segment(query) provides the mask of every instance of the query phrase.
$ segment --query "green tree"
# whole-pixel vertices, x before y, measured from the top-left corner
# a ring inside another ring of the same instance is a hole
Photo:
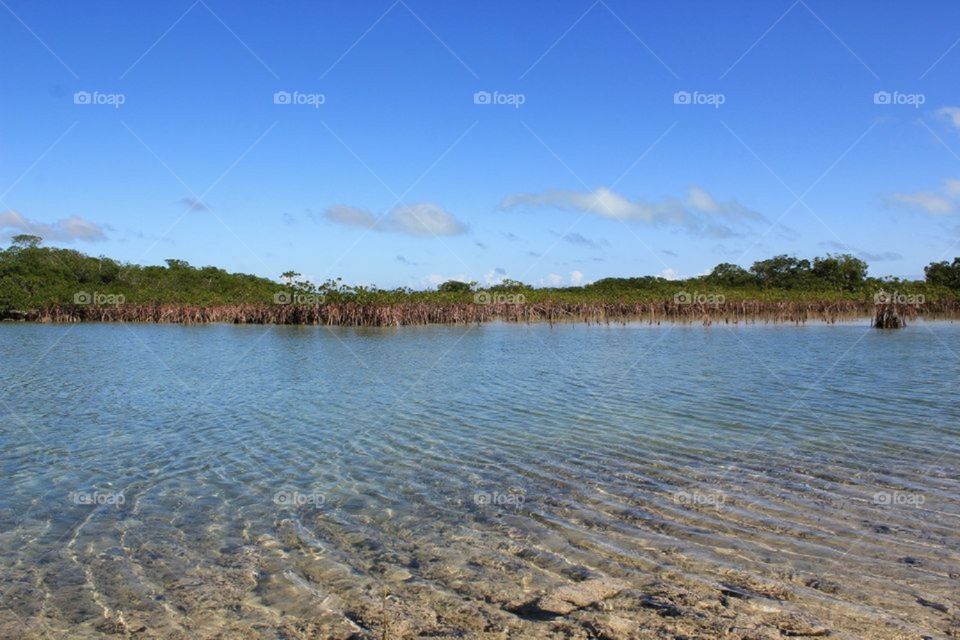
[[[28,234],[16,234],[11,239],[11,248],[22,249],[28,248],[29,249],[37,248],[41,244],[43,239],[41,236]]]
[[[849,254],[841,254],[837,255],[829,255],[823,258],[819,257],[814,258],[811,272],[818,284],[825,284],[832,288],[847,291],[855,290],[861,287],[866,279],[868,268],[867,263]]]
[[[187,261],[178,259],[166,259],[165,262],[168,268],[172,270],[184,270],[192,268]]]
[[[811,265],[809,260],[801,259],[783,254],[766,260],[754,262],[750,270],[762,286],[769,288],[793,289],[803,287],[809,280]]]
[[[462,293],[469,292],[473,289],[471,283],[468,283],[454,280],[450,280],[440,284],[437,291],[451,293]]]
[[[934,262],[924,268],[927,283],[937,286],[944,286],[956,290],[960,290],[960,257],[956,257],[951,263],[946,261]]]
[[[487,288],[491,291],[511,291],[528,290],[532,288],[528,285],[520,281],[507,278],[498,283]]]
[[[739,287],[754,285],[757,283],[757,278],[747,270],[737,265],[729,263],[721,263],[715,267],[712,271],[706,278],[708,282],[722,286]]]

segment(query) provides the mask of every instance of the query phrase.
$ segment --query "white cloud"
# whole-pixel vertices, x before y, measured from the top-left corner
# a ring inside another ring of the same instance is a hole
[[[922,209],[929,213],[936,214],[942,214],[951,213],[955,204],[945,197],[932,192],[916,192],[907,194],[901,193],[895,193],[890,195],[888,201],[892,204],[910,208],[917,208]]]
[[[446,236],[464,234],[468,227],[436,203],[419,203],[410,205],[398,205],[379,218],[365,209],[339,204],[327,208],[323,214],[326,219],[341,225],[364,228],[385,232],[419,236]]]
[[[631,201],[601,186],[594,191],[586,194],[568,190],[550,190],[539,194],[523,193],[508,195],[501,203],[501,208],[508,209],[522,206],[539,207],[550,207],[581,212],[590,212],[605,217],[624,220],[633,219],[652,221],[656,214],[647,204]]]
[[[324,211],[323,216],[332,221],[347,226],[351,226],[367,228],[374,228],[377,224],[377,219],[372,213],[358,208],[345,205],[333,205]]]
[[[669,198],[657,201],[631,200],[604,187],[587,193],[556,189],[537,194],[527,193],[510,194],[499,204],[502,209],[512,209],[520,207],[546,207],[591,214],[611,219],[642,222],[646,224],[682,227],[692,234],[716,237],[725,237],[738,234],[727,224],[766,220],[761,214],[742,205],[734,200],[720,202],[705,190],[695,185],[688,190],[686,198]]]
[[[457,235],[466,232],[466,226],[438,205],[430,203],[421,203],[412,205],[396,207],[386,216],[386,224],[395,231],[415,235]]]
[[[691,208],[702,213],[735,219],[743,219],[757,221],[765,221],[764,215],[748,208],[734,200],[719,202],[705,190],[697,186],[693,186],[688,190],[687,205]]]
[[[960,129],[960,107],[944,107],[936,110],[936,115],[949,121],[954,128]]]
[[[469,282],[468,276],[462,274],[451,276],[446,276],[438,274],[430,274],[423,279],[423,284],[429,286],[438,286],[438,285],[448,281]]]
[[[492,286],[502,283],[507,274],[505,269],[499,267],[490,270],[485,274],[484,279],[486,286]]]
[[[664,278],[667,280],[680,280],[680,275],[676,270],[672,268],[665,268],[660,272],[659,276]]]
[[[545,278],[541,278],[539,282],[539,286],[546,287],[579,286],[585,283],[584,275],[581,271],[573,270],[569,276],[569,282],[566,281],[562,275],[553,273],[548,274]]]
[[[710,194],[701,188],[695,186],[690,188],[688,196],[688,201],[691,207],[706,212],[714,213],[720,210],[720,206]]]
[[[70,243],[76,241],[84,241],[93,242],[107,239],[104,227],[79,216],[72,216],[58,220],[52,223],[45,223],[28,219],[19,212],[12,210],[0,212],[0,230],[5,235],[13,235],[20,233],[42,236],[43,240]]]
[[[934,215],[943,215],[957,212],[960,207],[960,179],[945,179],[940,189],[929,191],[919,191],[911,193],[892,193],[886,197],[886,203],[890,206],[905,208],[918,209]]]

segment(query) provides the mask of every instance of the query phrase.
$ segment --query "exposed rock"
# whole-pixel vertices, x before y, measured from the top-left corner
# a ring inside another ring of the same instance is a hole
[[[105,613],[105,619],[94,626],[97,630],[105,634],[126,634],[129,630],[121,612],[117,612],[112,615]]]
[[[641,598],[641,604],[645,607],[655,609],[661,616],[670,617],[678,617],[684,614],[682,610],[672,602],[655,596],[646,595]]]
[[[766,580],[745,572],[737,571],[726,571],[727,581],[720,583],[720,590],[724,595],[746,599],[753,597],[762,597],[780,600],[789,600],[794,597],[793,593],[784,585],[778,582]]]
[[[517,608],[518,612],[537,615],[566,615],[576,610],[587,607],[614,596],[630,586],[625,581],[608,578],[598,578],[563,586]]]
[[[747,590],[730,584],[720,584],[720,591],[722,595],[742,599],[749,599],[755,595]]]
[[[410,572],[404,569],[400,568],[390,572],[386,574],[385,578],[391,582],[403,582],[411,579],[413,576]]]
[[[611,615],[599,617],[595,620],[590,622],[588,626],[596,637],[606,640],[622,640],[638,637],[638,625],[635,621],[616,616]]]
[[[949,608],[948,606],[938,602],[928,600],[919,596],[915,601],[919,604],[926,607],[932,608],[943,613],[949,613]]]
[[[818,578],[811,578],[805,582],[805,586],[830,594],[840,593],[841,587],[839,583],[824,579]]]
[[[782,635],[789,637],[820,637],[827,636],[831,633],[829,629],[815,622],[795,614],[790,614],[777,617],[771,621],[780,631]]]

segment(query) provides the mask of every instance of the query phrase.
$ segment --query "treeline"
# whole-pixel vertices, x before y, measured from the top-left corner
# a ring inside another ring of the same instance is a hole
[[[866,262],[851,255],[844,254],[815,257],[812,261],[785,255],[755,262],[748,271],[737,265],[726,263],[718,265],[704,280],[725,286],[752,286],[768,289],[812,289],[843,291],[856,291],[867,282],[868,266]]]
[[[39,247],[41,239],[35,236],[14,236],[11,247],[0,252],[0,309],[30,310],[57,304],[88,304],[102,299],[132,303],[157,303],[209,305],[230,304],[238,301],[259,302],[269,301],[279,285],[268,279],[245,274],[233,273],[214,267],[195,268],[180,260],[167,260],[165,266],[145,266],[122,263],[107,257],[93,257],[71,249]]]
[[[448,281],[435,290],[389,289],[348,285],[337,279],[317,284],[303,280],[293,270],[280,275],[280,282],[248,274],[231,273],[214,266],[194,267],[181,260],[169,259],[164,266],[145,266],[120,262],[106,257],[93,257],[74,250],[42,247],[39,236],[17,235],[8,249],[0,250],[0,311],[6,313],[75,305],[186,305],[202,308],[230,305],[311,305],[327,303],[383,304],[414,303],[462,304],[501,298],[477,297],[480,292],[516,294],[506,298],[514,302],[613,303],[641,303],[671,300],[680,292],[723,294],[727,300],[789,301],[870,301],[879,290],[922,295],[929,301],[960,299],[960,258],[928,265],[922,281],[867,277],[868,264],[851,255],[830,255],[809,260],[783,255],[756,262],[748,269],[729,263],[720,264],[707,275],[674,282],[660,277],[608,278],[578,287],[537,287],[511,280],[483,288],[475,283]]]
[[[833,299],[837,298],[858,299],[866,295],[872,296],[879,291],[926,292],[933,299],[944,296],[953,298],[960,295],[960,256],[951,262],[944,261],[932,263],[925,268],[925,279],[921,281],[905,280],[894,277],[877,278],[868,276],[869,264],[847,253],[805,259],[782,255],[754,262],[749,269],[730,263],[720,263],[709,274],[677,281],[653,276],[605,278],[584,286],[549,290],[559,292],[599,292],[602,296],[611,297],[633,291],[653,292],[664,295],[682,288],[698,287],[722,293],[729,292],[739,293],[738,298],[752,297],[770,299]],[[468,291],[477,289],[476,283],[449,281],[439,286],[441,291]],[[506,279],[503,283],[485,289],[508,291],[533,290],[529,285]]]
[[[847,291],[858,291],[865,287],[886,283],[901,283],[895,278],[868,278],[868,263],[848,254],[815,257],[812,261],[785,255],[781,255],[765,260],[755,262],[749,270],[733,264],[725,263],[718,265],[704,280],[718,285],[736,287],[752,286],[767,289],[805,289]],[[960,257],[950,263],[945,261],[932,263],[925,268],[925,283],[937,287],[960,290]]]

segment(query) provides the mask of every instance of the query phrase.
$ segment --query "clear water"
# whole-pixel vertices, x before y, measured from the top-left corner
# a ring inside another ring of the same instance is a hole
[[[951,617],[928,603],[960,607],[960,325],[920,323],[899,331],[875,331],[864,325],[711,327],[470,326],[356,330],[309,327],[102,325],[0,325],[0,469],[0,636],[9,637],[93,637],[118,630],[153,637],[382,637],[502,630],[544,638],[581,619],[548,620],[516,614],[515,603],[560,585],[598,576],[624,580],[633,588],[606,603],[637,625],[675,624],[636,603],[643,590],[658,589],[685,607],[698,598],[720,608],[724,583],[758,592],[744,603],[765,602],[762,584],[785,590],[771,601],[786,612],[812,616],[842,637],[855,637],[867,620],[897,633],[946,634]]]

